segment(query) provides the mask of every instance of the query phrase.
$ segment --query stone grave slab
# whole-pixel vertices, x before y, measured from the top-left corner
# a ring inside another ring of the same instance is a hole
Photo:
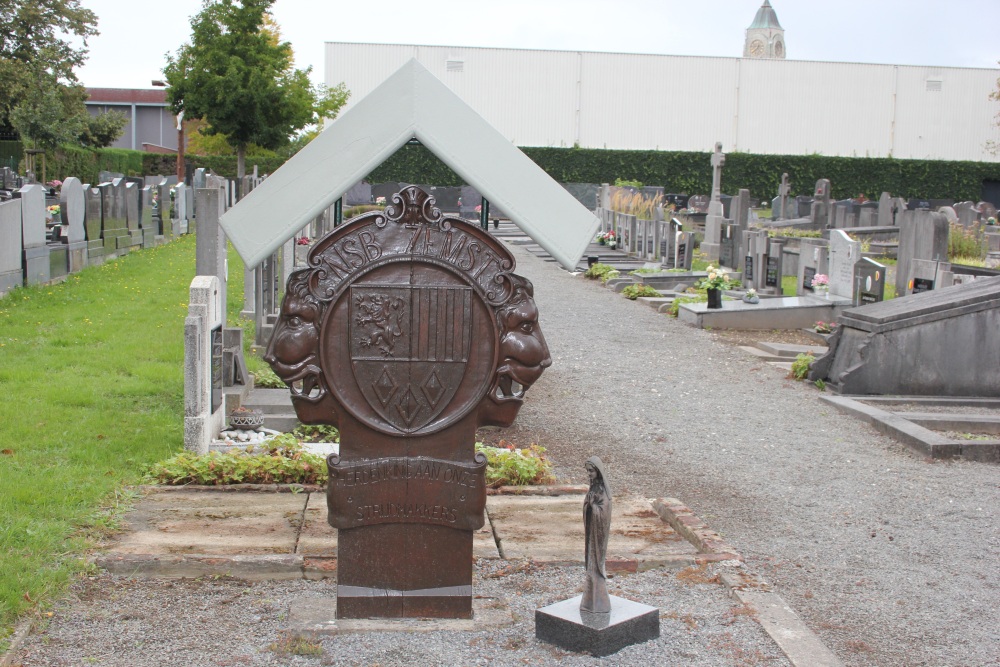
[[[581,517],[584,495],[567,496],[519,498],[499,496],[491,497],[488,507],[489,516],[500,545],[502,556],[507,559],[530,558],[535,561],[561,565],[583,563],[584,526]],[[639,498],[616,498],[613,505],[612,528],[608,549],[608,567],[613,570],[616,562],[635,561],[638,570],[678,563],[687,564],[696,549],[679,535],[654,512],[648,500]]]
[[[307,495],[287,493],[242,493],[239,504],[234,504],[232,492],[170,490],[148,494],[126,517],[128,529],[111,549],[116,553],[129,554],[265,555],[294,553],[301,518]]]

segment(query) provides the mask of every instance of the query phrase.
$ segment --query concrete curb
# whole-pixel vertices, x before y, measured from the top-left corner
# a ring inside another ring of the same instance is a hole
[[[14,655],[18,651],[30,632],[33,622],[30,620],[24,620],[15,627],[14,632],[9,641],[9,645],[6,652],[0,655],[0,667],[13,667],[11,661]]]
[[[820,399],[832,405],[841,412],[862,419],[878,431],[891,437],[905,445],[920,455],[936,459],[946,459],[958,456],[967,460],[991,463],[1000,463],[1000,441],[960,441],[951,439],[916,422],[921,421],[927,424],[935,420],[944,422],[949,416],[953,422],[963,421],[960,415],[935,414],[932,419],[922,413],[895,413],[866,404],[867,397],[832,396],[820,395]],[[983,417],[974,420],[971,416],[966,419],[979,423],[997,423],[995,419]],[[898,399],[916,403],[921,401],[918,396],[911,399]]]
[[[743,557],[678,499],[666,498],[653,500],[653,507],[663,520],[695,545],[700,551],[705,552],[699,564],[710,562],[730,562],[737,567],[722,573],[720,579],[732,596],[755,611],[757,621],[778,646],[795,667],[843,667],[843,663],[825,646],[819,638],[765,581],[743,567]]]

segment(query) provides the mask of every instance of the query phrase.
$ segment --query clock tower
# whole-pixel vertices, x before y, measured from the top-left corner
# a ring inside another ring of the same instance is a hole
[[[743,57],[759,59],[782,59],[786,57],[784,30],[779,23],[775,11],[771,6],[769,0],[764,0],[763,4],[758,10],[752,23],[747,29]]]

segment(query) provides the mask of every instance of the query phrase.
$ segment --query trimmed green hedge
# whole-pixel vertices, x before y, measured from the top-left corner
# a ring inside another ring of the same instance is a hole
[[[834,198],[854,197],[861,194],[876,200],[884,190],[896,196],[979,200],[983,180],[1000,180],[1000,163],[956,161],[906,160],[887,158],[850,158],[813,155],[765,155],[729,153],[723,173],[723,191],[730,194],[747,187],[753,196],[769,199],[776,195],[783,171],[789,174],[793,194],[812,194],[816,180],[830,178]],[[667,192],[711,193],[710,152],[633,151],[573,148],[549,148],[527,147],[522,151],[558,182],[614,183],[616,179],[636,180],[649,185],[663,185]],[[462,180],[423,146],[405,146],[369,176],[371,183],[394,181],[442,185],[462,185]]]
[[[723,173],[723,192],[732,193],[743,187],[765,201],[776,195],[782,172],[789,173],[793,194],[812,194],[816,180],[830,178],[835,199],[853,197],[862,194],[876,200],[884,190],[900,197],[952,198],[958,200],[979,200],[984,180],[1000,180],[1000,163],[957,161],[901,160],[890,158],[857,158],[729,153]],[[708,193],[712,190],[709,152],[632,151],[572,148],[548,148],[528,147],[521,150],[558,182],[614,183],[616,179],[636,180],[649,185],[663,185],[667,192]],[[101,169],[134,175],[175,173],[176,156],[118,149],[88,149],[64,147],[47,154],[47,176],[51,179],[75,175],[85,182],[95,182]],[[463,185],[462,179],[423,146],[404,146],[367,177],[373,183],[393,181],[451,186]],[[187,156],[188,163],[228,177],[236,177],[236,156]],[[247,156],[248,168],[257,163],[260,174],[274,172],[283,162],[283,158]]]

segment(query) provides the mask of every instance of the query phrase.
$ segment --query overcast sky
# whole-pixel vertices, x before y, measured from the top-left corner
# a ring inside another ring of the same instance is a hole
[[[363,2],[325,2],[313,0],[277,0],[272,11],[285,39],[293,44],[297,67],[313,66],[313,81],[322,82],[324,42],[331,41],[473,46],[733,57],[741,57],[745,31],[763,0],[492,0],[426,0]],[[839,0],[831,3],[812,0],[771,0],[785,34],[788,59],[988,68],[997,68],[1000,57],[1000,0]],[[190,18],[201,9],[202,0],[165,0],[161,2],[124,3],[119,0],[82,0],[99,18],[100,35],[89,41],[89,62],[77,72],[82,84],[92,87],[148,88],[152,79],[161,78],[166,52],[174,52],[191,37]]]

